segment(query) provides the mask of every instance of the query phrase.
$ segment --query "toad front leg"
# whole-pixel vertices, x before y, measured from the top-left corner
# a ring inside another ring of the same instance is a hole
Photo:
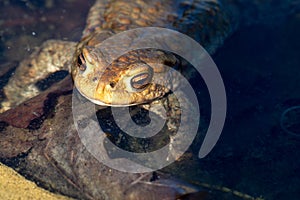
[[[1,104],[0,112],[3,112],[19,104],[24,101],[33,97],[40,93],[40,91],[48,88],[51,84],[51,83],[43,80],[51,78],[50,75],[58,71],[64,70],[66,73],[61,73],[60,75],[66,74],[71,69],[70,68],[75,48],[76,43],[56,40],[50,40],[43,43],[40,48],[36,49],[31,55],[30,57],[24,60],[20,63],[13,76],[9,81],[7,85],[4,87],[4,91],[6,98]]]
[[[165,161],[171,161],[178,160],[180,156],[182,156],[192,142],[196,135],[198,130],[199,119],[199,110],[198,106],[190,102],[186,95],[181,88],[176,91],[176,94],[174,93],[169,94],[164,98],[154,101],[149,104],[142,106],[146,109],[151,111],[160,116],[164,120],[167,127],[166,135],[167,133],[169,138],[168,149],[168,153]]]

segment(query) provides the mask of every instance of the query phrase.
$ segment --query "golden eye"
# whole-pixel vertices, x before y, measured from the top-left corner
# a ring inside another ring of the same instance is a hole
[[[151,81],[152,77],[152,73],[151,72],[147,72],[147,73],[144,72],[134,76],[131,80],[131,86],[135,89],[143,89],[148,86]]]
[[[86,62],[82,52],[78,57],[78,64],[79,70],[83,72],[84,71],[86,70]]]

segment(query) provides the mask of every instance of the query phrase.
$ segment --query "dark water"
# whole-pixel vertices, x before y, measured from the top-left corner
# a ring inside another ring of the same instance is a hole
[[[270,26],[257,24],[242,28],[233,34],[217,52],[213,57],[222,75],[227,92],[228,110],[225,126],[220,139],[211,153],[204,159],[190,161],[196,164],[197,168],[189,168],[180,170],[191,170],[186,172],[185,178],[193,181],[206,182],[211,184],[225,186],[255,196],[262,196],[266,199],[300,199],[300,131],[299,112],[289,113],[285,118],[281,116],[287,109],[300,105],[300,14],[296,14],[277,24]],[[7,65],[14,66],[14,61],[19,61],[30,54],[35,46],[39,46],[45,39],[54,38],[69,40],[78,40],[85,21],[84,17],[93,1],[76,1],[71,2],[59,1],[53,1],[54,6],[47,5],[45,1],[33,1],[29,4],[23,1],[2,1],[0,11],[0,65],[0,71],[6,70]],[[283,129],[281,125],[287,128],[290,132]],[[229,195],[228,200],[234,197]]]
[[[300,170],[299,149],[300,145],[299,110],[297,114],[288,116],[286,125],[290,131],[296,134],[290,134],[283,130],[280,124],[283,112],[287,109],[300,105],[300,19],[299,15],[288,18],[282,23],[272,27],[257,25],[244,28],[235,33],[216,54],[214,58],[222,74],[226,88],[228,100],[228,117],[219,143],[207,159],[203,159],[202,163],[206,169],[225,184],[243,191],[247,191],[252,194],[261,194],[267,199],[300,199]]]

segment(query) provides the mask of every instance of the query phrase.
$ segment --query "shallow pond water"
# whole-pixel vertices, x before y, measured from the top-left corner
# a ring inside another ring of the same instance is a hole
[[[193,156],[189,159],[189,165],[179,165],[183,168],[171,166],[166,169],[175,175],[180,172],[182,178],[194,183],[206,183],[230,188],[255,197],[261,196],[266,199],[300,199],[300,163],[299,156],[300,138],[299,129],[294,127],[293,131],[298,131],[298,134],[290,134],[281,127],[281,115],[289,108],[300,105],[300,27],[300,14],[296,14],[271,26],[258,24],[244,27],[235,32],[213,56],[223,78],[227,93],[228,111],[225,126],[220,139],[211,153],[206,157],[200,160]],[[80,39],[82,29],[85,23],[85,17],[93,1],[64,1],[46,0],[44,1],[4,1],[0,3],[0,73],[2,77],[0,81],[0,98],[4,98],[1,90],[6,83],[9,75],[21,60],[29,55],[34,49],[47,39],[58,39],[76,41]],[[225,198],[229,199],[238,198],[229,192]],[[192,149],[196,155],[198,148],[195,144]]]

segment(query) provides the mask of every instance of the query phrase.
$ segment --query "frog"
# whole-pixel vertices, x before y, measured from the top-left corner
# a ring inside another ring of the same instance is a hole
[[[62,70],[69,71],[72,75],[75,86],[81,94],[98,105],[115,106],[124,106],[141,104],[146,103],[164,96],[168,91],[166,87],[159,87],[153,83],[149,84],[152,78],[157,76],[161,73],[167,70],[160,66],[167,63],[173,68],[178,66],[179,60],[173,54],[155,50],[145,50],[137,52],[132,52],[119,58],[110,65],[111,70],[106,71],[99,81],[97,76],[107,64],[104,59],[99,59],[99,55],[96,55],[97,61],[94,55],[99,45],[107,38],[122,31],[140,27],[147,27],[151,26],[171,28],[177,30],[182,29],[181,24],[188,26],[199,23],[199,27],[206,24],[205,18],[212,17],[215,22],[215,27],[208,34],[205,30],[199,34],[193,34],[208,38],[214,42],[209,42],[211,47],[220,43],[219,38],[225,38],[229,31],[228,17],[222,12],[216,12],[219,5],[214,2],[199,1],[193,2],[183,1],[179,1],[174,5],[170,2],[163,3],[159,1],[148,2],[144,1],[96,1],[91,8],[87,18],[87,24],[83,32],[81,41],[78,43],[65,41],[51,40],[47,41],[28,58],[21,62],[14,75],[9,82],[4,88],[6,99],[2,104],[2,110],[4,111],[19,104],[20,103],[37,95],[40,91],[36,84],[37,82],[46,78],[52,73]],[[155,60],[156,64],[152,66],[143,65],[139,67],[138,62],[149,63],[150,59]],[[113,92],[119,102],[114,104],[109,99]],[[143,85],[135,86],[134,79],[138,80]],[[197,16],[196,22],[190,20],[192,16]],[[178,16],[179,9],[184,12],[182,16]],[[129,81],[128,85],[124,84],[125,80],[125,75]],[[124,88],[110,87],[116,83],[120,83],[115,86]],[[222,32],[217,29],[221,26],[223,27]],[[203,6],[207,6],[204,10]]]
[[[116,73],[102,74],[102,79],[98,80],[97,75],[109,63],[105,63],[105,59],[95,61],[95,50],[106,39],[117,33],[127,30],[144,27],[163,27],[178,31],[186,34],[201,44],[209,54],[213,54],[223,43],[225,39],[233,33],[241,23],[240,21],[245,21],[244,24],[253,23],[260,20],[261,16],[267,18],[265,13],[269,11],[270,3],[261,4],[259,3],[251,3],[249,10],[264,10],[255,18],[251,19],[248,13],[238,10],[241,5],[246,5],[247,2],[232,1],[234,2],[207,0],[185,1],[173,1],[162,2],[158,0],[153,2],[139,1],[114,1],[108,0],[102,1],[98,0],[91,8],[88,15],[85,29],[83,31],[80,43],[66,41],[54,40],[47,41],[28,58],[21,62],[12,78],[4,89],[6,100],[0,104],[2,112],[23,102],[38,94],[40,90],[36,85],[37,82],[46,78],[52,73],[62,70],[69,71],[72,75],[75,86],[81,94],[95,103],[100,105],[117,106],[116,104],[125,106],[129,104],[133,105],[146,103],[163,96],[169,91],[165,88],[156,87],[153,83],[148,84],[160,69],[164,71],[167,69],[161,69],[161,64],[169,63],[170,67],[176,67],[178,63],[178,59],[173,54],[160,51],[151,51],[142,53],[145,61],[149,62],[152,55],[152,60],[157,60],[156,66],[149,66],[149,70],[143,69],[145,65],[140,69],[136,66],[129,66],[138,62],[141,55],[125,55],[112,63],[110,71],[116,71]],[[135,78],[138,79],[138,72],[146,76],[144,85],[149,85],[142,90],[136,88],[132,85],[119,84],[118,86],[127,88],[111,88],[117,82],[124,82],[123,77],[131,71],[136,71],[131,74],[131,79]],[[293,2],[289,2],[278,5],[273,9],[288,13],[287,8]],[[107,98],[111,95],[113,89],[116,96],[115,100],[122,101],[117,103],[109,102]],[[83,69],[82,65],[85,65],[84,70],[89,70],[91,74],[82,73]],[[272,15],[271,21],[276,19],[276,15]],[[128,63],[128,57],[132,57],[130,63]],[[152,85],[153,91],[148,91]],[[108,81],[108,79],[116,79],[113,81]],[[93,87],[93,92],[89,89]],[[87,78],[83,76],[92,76]],[[148,96],[147,100],[144,96]]]
[[[131,52],[119,58],[111,64],[109,69],[100,78],[96,76],[107,64],[104,59],[99,61],[99,55],[95,56],[95,50],[105,39],[123,31],[136,28],[153,26],[170,28],[185,33],[203,45],[209,53],[213,53],[236,28],[242,15],[237,9],[236,2],[224,1],[228,6],[214,0],[176,1],[154,1],[132,0],[126,1],[96,0],[87,17],[87,23],[80,43],[67,41],[51,40],[47,41],[28,58],[21,62],[16,71],[4,90],[7,99],[1,105],[4,112],[1,116],[1,132],[4,136],[1,142],[1,158],[6,160],[16,159],[19,163],[16,169],[25,172],[47,188],[80,199],[120,199],[161,198],[174,199],[183,194],[197,191],[194,187],[174,181],[161,182],[165,175],[160,173],[130,174],[122,173],[107,167],[100,163],[91,156],[82,145],[77,135],[71,119],[70,90],[71,81],[69,76],[54,87],[42,92],[36,86],[36,82],[46,78],[50,74],[60,70],[68,71],[72,76],[74,85],[82,96],[92,102],[101,106],[129,106],[143,104],[144,108],[159,100],[166,104],[173,103],[172,95],[168,95],[168,90],[151,84],[151,78],[168,70],[160,65],[167,63],[174,68],[180,65],[180,59],[171,53],[158,50],[149,49]],[[11,138],[11,133],[22,136],[22,141]],[[54,98],[58,103],[54,105],[49,104],[48,98]],[[45,110],[47,106],[56,110],[49,115]],[[146,64],[150,58],[157,60],[154,65]],[[25,114],[32,113],[28,122],[24,122]],[[119,98],[115,99],[110,98],[112,91]],[[41,122],[38,126],[32,127],[38,118]],[[113,183],[117,190],[112,190],[109,183]],[[20,123],[16,124],[15,120],[21,118]],[[103,173],[98,173],[97,169],[101,169]],[[166,105],[171,109],[175,106]],[[51,124],[57,125],[51,128]],[[41,102],[45,104],[40,107]]]

